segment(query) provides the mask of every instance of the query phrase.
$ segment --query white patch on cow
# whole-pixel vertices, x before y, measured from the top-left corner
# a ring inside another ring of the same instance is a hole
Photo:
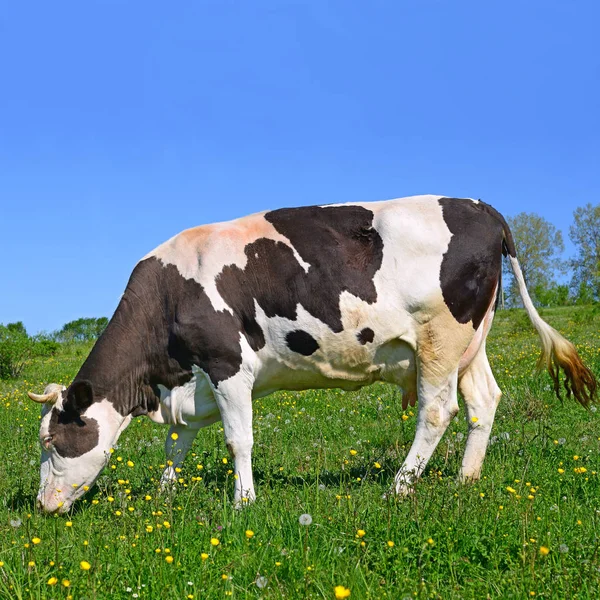
[[[310,265],[301,257],[288,238],[280,234],[264,217],[264,212],[231,221],[202,226],[186,230],[168,240],[147,254],[142,260],[155,256],[165,265],[173,264],[184,278],[193,280],[201,284],[215,310],[233,312],[217,291],[217,280],[224,267],[234,265],[243,270],[247,265],[246,246],[260,238],[266,238],[283,243],[292,249],[293,255],[304,270],[308,272]]]
[[[380,311],[397,315],[390,323],[396,324],[398,318],[403,319],[402,315],[410,315],[424,306],[429,306],[433,297],[443,301],[441,293],[439,275],[443,256],[448,247],[451,237],[438,202],[433,202],[438,196],[416,196],[381,204],[375,215],[373,225],[380,235],[384,246],[382,266],[374,277],[378,298],[377,304]],[[404,322],[400,327],[405,328]]]
[[[171,390],[161,385],[159,387],[161,393],[159,410],[148,414],[149,418],[157,423],[195,427],[202,427],[218,420],[218,408],[215,402],[213,393],[209,384],[205,373],[200,368],[193,366],[194,375],[190,381]]]
[[[184,231],[165,242],[145,256],[142,260],[152,257],[156,257],[165,265],[173,264],[185,279],[193,280],[201,284],[215,310],[233,312],[218,293],[216,285],[216,278],[225,265],[235,265],[243,269],[247,261],[243,246],[231,239],[234,229],[230,223],[219,223],[212,225],[202,226]]]
[[[46,511],[51,512],[57,511],[62,513],[67,511],[75,500],[84,494],[87,488],[91,487],[102,469],[108,462],[110,455],[110,448],[114,446],[120,434],[131,420],[131,416],[124,417],[117,412],[109,401],[105,399],[91,405],[83,415],[88,418],[96,420],[98,427],[98,443],[94,448],[78,457],[72,458],[62,457],[52,447],[48,449],[42,448],[42,462],[40,472],[41,479],[38,500]],[[49,410],[43,417],[40,429],[40,436],[42,440],[48,433],[48,427],[51,414]]]

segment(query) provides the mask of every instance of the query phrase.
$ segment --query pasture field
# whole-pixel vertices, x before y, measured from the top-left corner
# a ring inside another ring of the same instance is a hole
[[[277,598],[333,598],[337,597],[364,598],[598,598],[600,582],[600,413],[554,397],[549,376],[534,374],[539,342],[523,311],[502,311],[496,318],[488,346],[491,365],[503,392],[481,481],[467,486],[456,483],[467,427],[463,410],[450,426],[412,497],[382,499],[408,450],[415,431],[415,409],[402,412],[399,393],[391,386],[375,385],[354,393],[331,391],[282,392],[256,402],[254,464],[258,501],[241,512],[233,510],[231,468],[219,423],[200,432],[174,489],[161,495],[156,484],[165,463],[163,445],[168,429],[137,418],[125,433],[94,489],[66,517],[43,516],[34,508],[39,478],[38,406],[27,399],[26,390],[42,391],[47,382],[69,383],[90,348],[84,345],[63,348],[57,356],[30,364],[22,380],[0,384],[0,598],[148,599]],[[587,364],[600,375],[600,309],[585,307],[541,311],[545,318],[575,343]],[[300,524],[300,515],[311,515],[311,524]]]

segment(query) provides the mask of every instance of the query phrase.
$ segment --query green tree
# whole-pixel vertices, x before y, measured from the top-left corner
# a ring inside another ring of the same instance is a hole
[[[27,332],[25,327],[22,321],[17,321],[19,322],[9,323],[5,326],[9,331],[17,333],[21,333],[27,336]]]
[[[100,318],[81,318],[67,323],[56,333],[56,339],[61,342],[78,341],[91,341],[97,339],[106,327],[109,320],[105,317]]]
[[[577,255],[569,262],[573,272],[571,287],[578,299],[578,304],[600,299],[600,205],[593,205],[589,203],[582,207],[578,207],[573,213],[574,221],[569,230],[569,237],[577,249]]]
[[[522,212],[513,217],[507,219],[515,240],[517,255],[526,284],[534,301],[539,304],[543,301],[540,295],[544,297],[544,291],[552,288],[556,284],[555,275],[564,269],[564,264],[560,257],[564,249],[562,233],[548,221],[535,213],[528,213]],[[516,282],[509,266],[505,263],[504,274],[506,283],[504,287],[507,292],[509,305],[515,306],[521,303]],[[544,300],[549,299],[546,294]]]

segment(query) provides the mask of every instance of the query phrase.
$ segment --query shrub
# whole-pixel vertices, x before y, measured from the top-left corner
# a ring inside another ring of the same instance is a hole
[[[60,347],[60,343],[50,339],[39,337],[34,339],[33,354],[38,357],[50,357],[55,355],[58,351]]]
[[[6,326],[0,324],[0,379],[16,378],[20,374],[27,362],[32,356],[35,343],[33,339],[28,336],[24,328],[15,324],[9,324]]]

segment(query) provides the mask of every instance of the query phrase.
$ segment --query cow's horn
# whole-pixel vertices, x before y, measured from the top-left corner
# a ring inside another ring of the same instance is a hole
[[[30,399],[38,403],[47,403],[45,402],[55,403],[58,398],[58,392],[55,391],[51,393],[45,394],[36,394],[32,392],[27,392]]]
[[[32,392],[28,392],[29,398],[35,402],[40,403],[50,403],[54,404],[57,400],[60,391],[62,391],[62,386],[55,384],[49,384],[46,388],[44,394],[36,394]]]

